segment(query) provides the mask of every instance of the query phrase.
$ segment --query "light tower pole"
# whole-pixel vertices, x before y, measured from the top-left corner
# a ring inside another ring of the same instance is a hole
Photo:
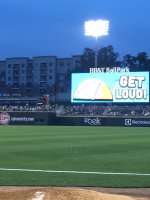
[[[109,21],[107,20],[89,20],[91,21],[86,21],[85,24],[85,36],[90,36],[95,37],[96,44],[95,53],[95,68],[97,68],[97,62],[98,46],[98,37],[104,36],[108,35],[109,27]]]

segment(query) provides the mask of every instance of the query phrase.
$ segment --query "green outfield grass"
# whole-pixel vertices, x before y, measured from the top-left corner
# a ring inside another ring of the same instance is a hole
[[[6,171],[1,169],[28,169],[41,170],[70,171],[93,172],[131,173],[150,174],[150,128],[117,127],[100,127],[58,126],[0,126],[0,185],[25,185],[46,186],[86,186],[117,187],[150,187],[150,175],[144,176],[139,175],[101,174],[89,174],[58,173],[50,173],[30,171],[31,172],[19,171]]]

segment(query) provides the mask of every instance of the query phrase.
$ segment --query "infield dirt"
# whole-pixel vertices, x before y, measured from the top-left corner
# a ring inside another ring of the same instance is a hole
[[[68,188],[48,187],[1,187],[0,190],[0,200],[52,200],[150,200],[150,189],[115,189],[95,188]],[[39,199],[37,194],[42,194],[43,198],[39,196]]]

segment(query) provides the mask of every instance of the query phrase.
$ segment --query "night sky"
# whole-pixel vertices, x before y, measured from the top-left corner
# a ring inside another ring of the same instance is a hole
[[[0,0],[0,60],[10,57],[17,57],[24,56],[22,57],[44,56],[42,55],[51,56],[55,55],[61,58],[82,54],[84,47],[95,48],[95,41],[93,37],[84,36],[84,22],[93,19],[105,19],[110,21],[110,26],[109,35],[99,38],[98,43],[99,48],[110,45],[114,47],[115,51],[119,53],[121,57],[127,54],[136,55],[137,53],[145,51],[150,55],[150,9],[150,0]]]

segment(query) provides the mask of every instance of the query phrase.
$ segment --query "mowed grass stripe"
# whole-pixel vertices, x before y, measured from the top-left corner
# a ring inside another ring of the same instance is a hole
[[[150,137],[149,128],[116,127],[81,127],[75,126],[73,127],[69,126],[65,127],[45,126],[0,126],[0,168],[35,169],[39,169],[64,171],[99,171],[119,173],[150,173],[150,161],[149,157],[150,153]],[[26,185],[26,184],[30,185],[34,184],[38,185],[58,185],[57,181],[61,176],[65,179],[61,181],[60,185],[68,185],[66,184],[76,185],[78,181],[75,180],[80,178],[80,185],[89,186],[95,184],[95,186],[102,185],[100,177],[95,177],[94,182],[89,178],[93,175],[88,175],[87,182],[85,182],[85,177],[82,175],[56,175],[48,174],[49,181],[43,181],[42,175],[37,176],[24,173],[21,174],[22,180],[17,179],[19,172],[0,172],[1,179],[0,180],[0,185],[10,185],[15,184]],[[134,181],[129,180],[129,185],[137,186],[136,180],[143,179],[142,183],[137,183],[144,187],[150,186],[150,182],[148,178],[137,178],[133,177]],[[108,177],[107,177],[104,184],[107,186],[115,180],[114,176],[108,184]],[[15,181],[7,180],[6,176],[10,175],[13,176]],[[123,187],[127,181],[121,179]],[[55,180],[51,179],[55,176]],[[119,181],[120,177],[118,177]]]

